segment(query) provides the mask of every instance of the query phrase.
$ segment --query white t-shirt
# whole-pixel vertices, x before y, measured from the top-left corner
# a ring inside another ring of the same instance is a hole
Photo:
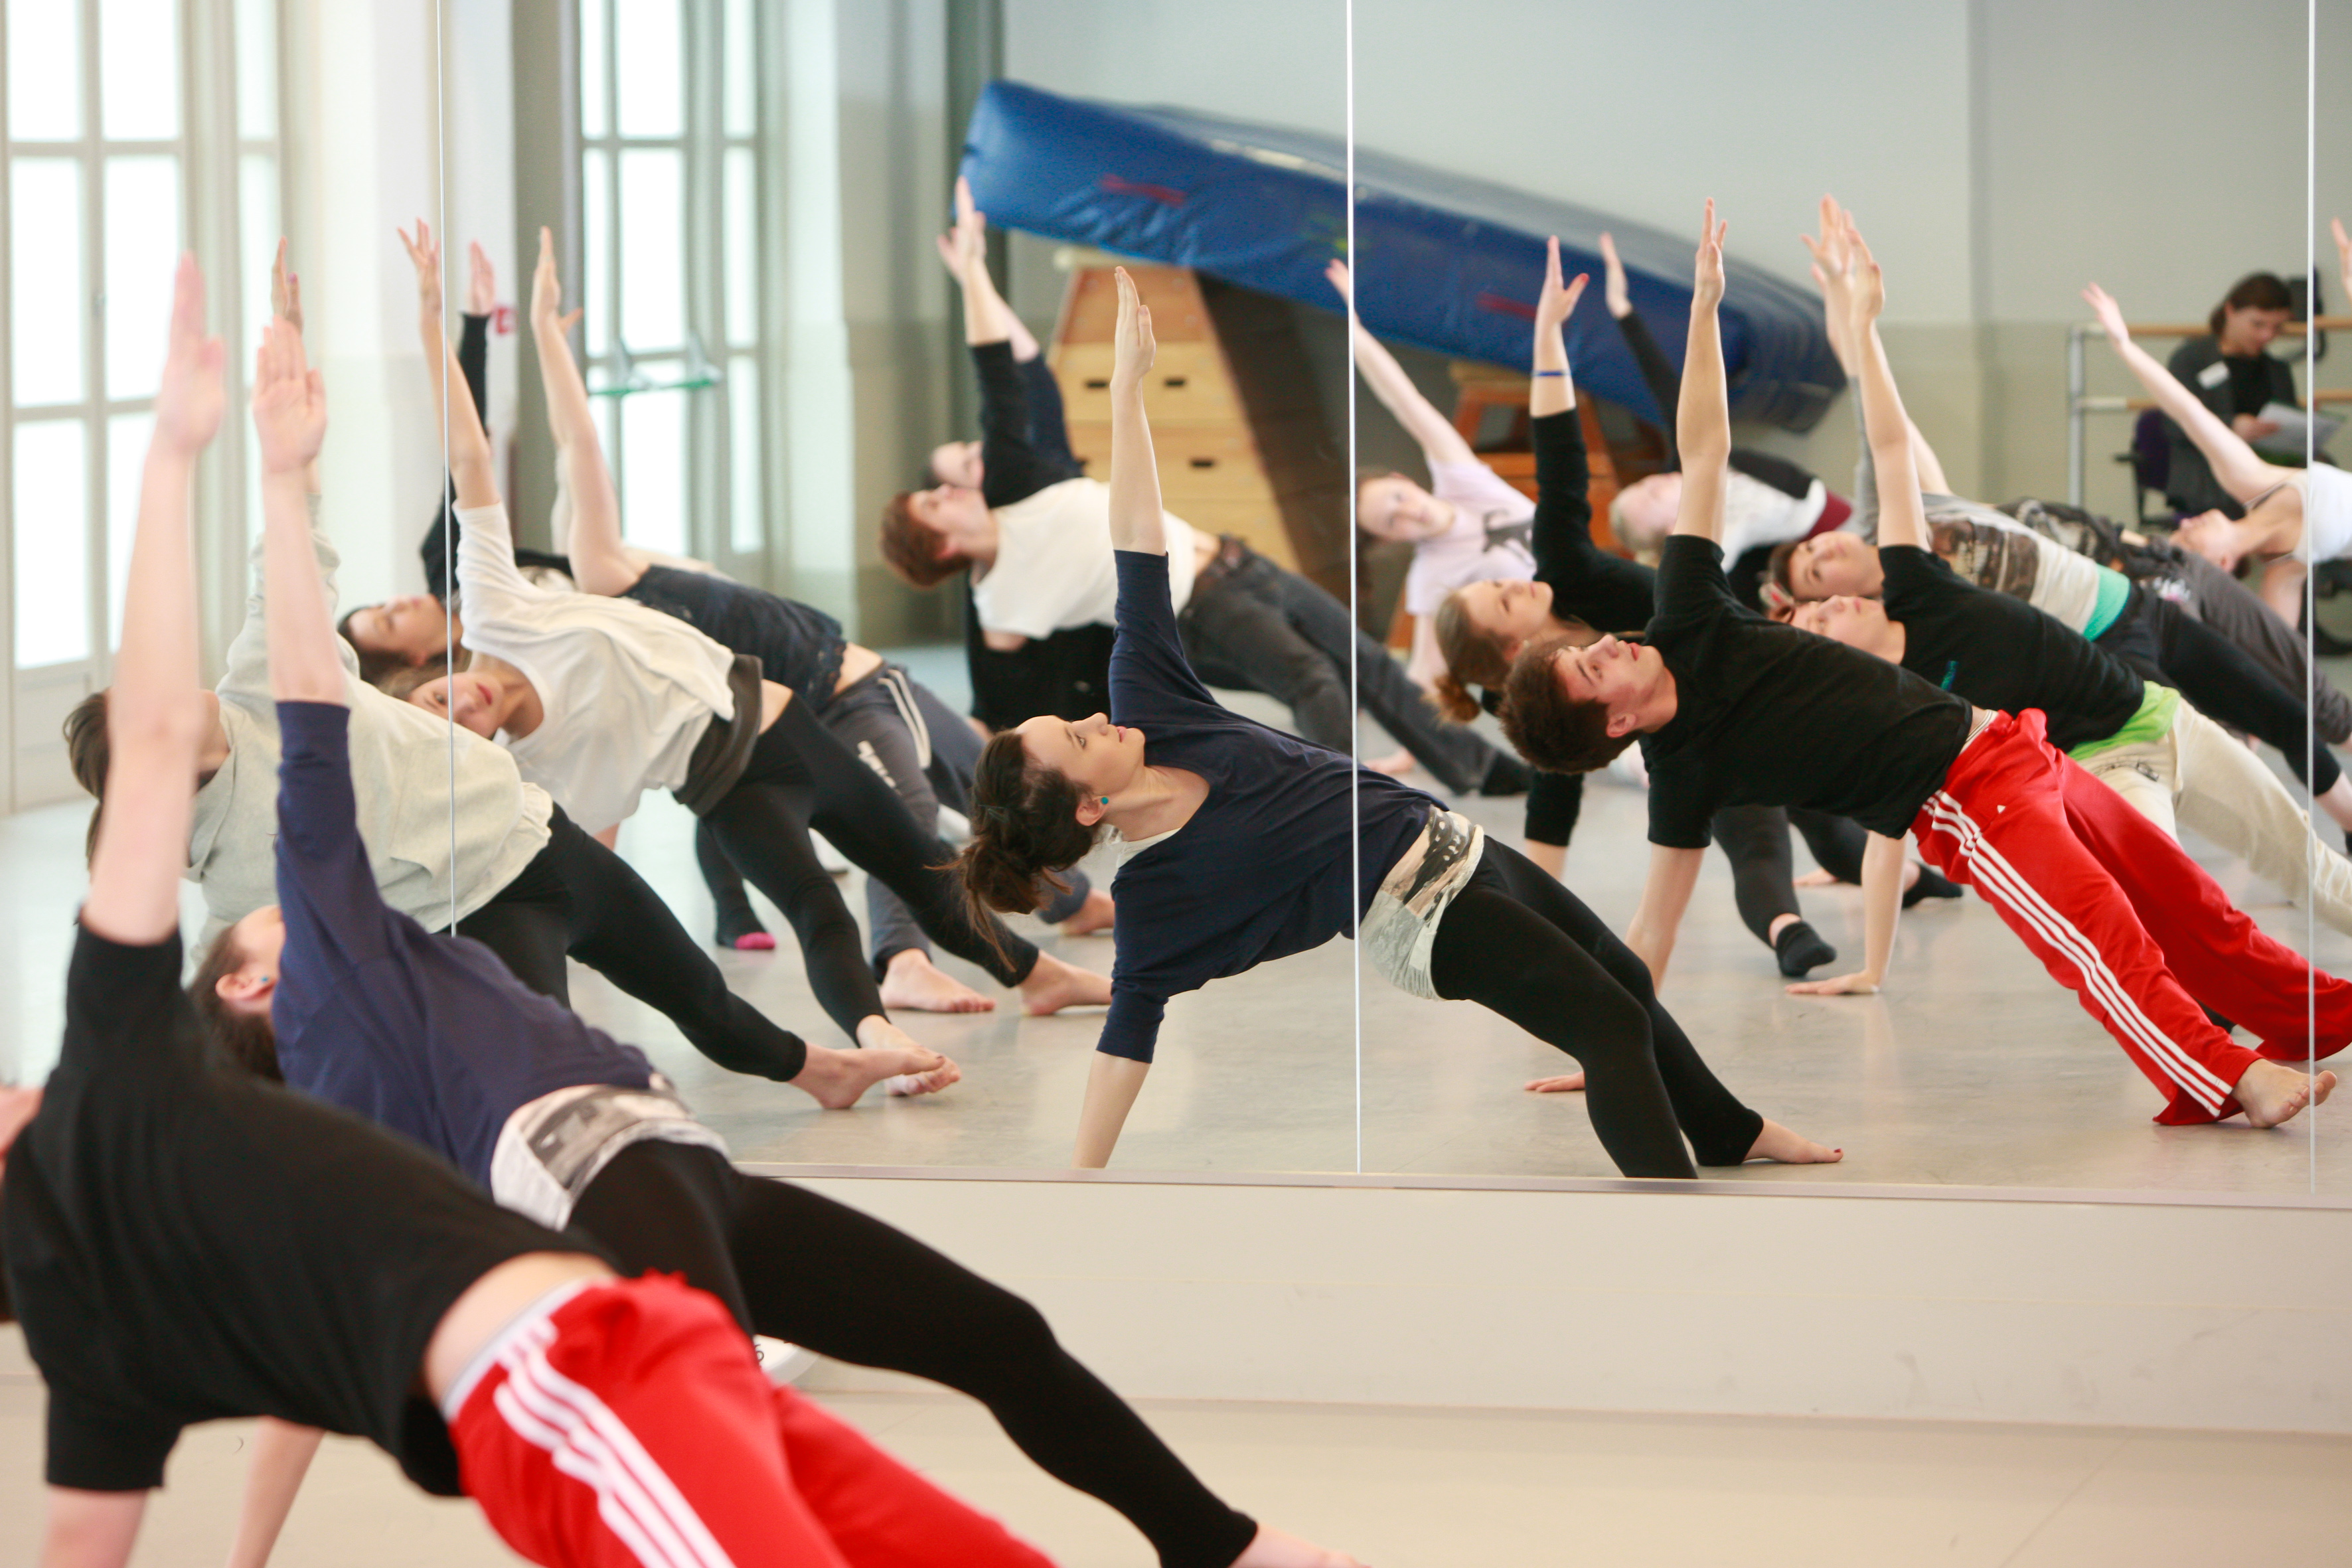
[[[500,737],[526,779],[542,785],[588,833],[599,833],[634,814],[643,791],[683,784],[694,748],[713,719],[731,720],[735,705],[728,679],[734,655],[688,623],[629,600],[544,589],[527,581],[514,565],[507,511],[501,506],[457,510],[463,531],[457,564],[467,607],[463,641],[469,649],[508,662],[531,681],[543,709],[543,721],[526,737]]]
[[[1822,481],[1815,478],[1803,497],[1792,497],[1779,489],[1732,468],[1726,473],[1725,510],[1722,552],[1725,563],[1736,562],[1749,550],[1806,537],[1826,506],[1828,493]]]
[[[1037,638],[1082,626],[1116,624],[1117,577],[1109,531],[1109,489],[1103,482],[1081,476],[1050,486],[1018,502],[992,510],[998,531],[997,555],[985,571],[973,573],[972,595],[983,629]],[[1189,601],[1196,569],[1197,533],[1191,526],[1163,510],[1172,605],[1181,612]]]
[[[1404,585],[1404,607],[1414,616],[1432,616],[1454,591],[1484,580],[1530,580],[1536,568],[1530,541],[1535,501],[1507,483],[1484,463],[1430,462],[1431,495],[1454,507],[1454,520],[1444,532],[1417,542]]]
[[[2306,472],[2304,495],[2305,525],[2302,544],[2295,555],[2304,561],[2326,561],[2352,554],[2352,475],[2331,465],[2315,463]]]

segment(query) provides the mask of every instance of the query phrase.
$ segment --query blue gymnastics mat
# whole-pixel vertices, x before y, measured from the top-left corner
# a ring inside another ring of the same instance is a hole
[[[1343,146],[1337,138],[1171,109],[1109,106],[1000,79],[985,88],[967,132],[961,169],[992,224],[1164,264],[1188,267],[1234,284],[1327,309],[1339,307],[1322,269],[1346,248]],[[1378,337],[1526,371],[1547,235],[1560,237],[1565,268],[1595,277],[1567,330],[1577,382],[1643,416],[1663,420],[1601,299],[1598,235],[1613,233],[1635,304],[1669,356],[1680,361],[1688,311],[1693,239],[1610,218],[1598,212],[1358,149],[1355,283],[1360,316]],[[1721,320],[1733,416],[1802,430],[1811,427],[1843,384],[1811,291],[1731,259]]]

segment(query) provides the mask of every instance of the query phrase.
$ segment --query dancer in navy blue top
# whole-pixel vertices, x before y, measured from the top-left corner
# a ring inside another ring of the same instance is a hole
[[[1815,1162],[1837,1157],[1747,1109],[1717,1080],[1655,996],[1640,961],[1556,880],[1439,803],[1334,752],[1221,710],[1185,660],[1171,605],[1159,490],[1140,387],[1154,353],[1150,318],[1122,270],[1115,367],[1110,515],[1118,576],[1111,718],[1034,718],[990,742],[975,788],[974,838],[959,863],[975,902],[1002,910],[1034,907],[1039,879],[1077,860],[1107,823],[1129,847],[1115,889],[1121,910],[1111,1007],[1090,1077],[1076,1152],[1078,1165],[1106,1164],[1146,1072],[1168,998],[1345,933],[1359,937],[1376,968],[1415,994],[1476,999],[1584,1064],[1594,1130],[1621,1172],[1646,1177],[1694,1174],[1686,1134],[1703,1164],[1734,1164],[1756,1156]],[[1361,888],[1350,877],[1350,851],[1360,847]]]

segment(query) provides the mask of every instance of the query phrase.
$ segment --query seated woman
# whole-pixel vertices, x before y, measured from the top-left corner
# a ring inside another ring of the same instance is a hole
[[[1213,1496],[1118,1397],[1066,1352],[1035,1309],[893,1228],[811,1192],[744,1174],[640,1053],[507,980],[488,953],[467,943],[436,942],[376,895],[358,836],[341,666],[325,602],[298,571],[272,584],[271,682],[287,735],[275,862],[282,905],[273,1032],[253,1040],[242,1065],[402,1133],[444,1157],[508,1208],[551,1228],[575,1227],[631,1273],[670,1273],[727,1304],[740,1327],[846,1360],[938,1380],[984,1401],[1013,1440],[1053,1475],[1118,1509],[1151,1538],[1164,1563],[1210,1568],[1344,1568],[1349,1561],[1259,1526]],[[285,481],[316,448],[325,424],[322,396],[300,374],[299,343],[281,322],[262,355],[254,410],[265,466],[265,528],[288,539],[270,557],[281,569],[299,559],[299,490]],[[252,1548],[275,1538],[316,1443],[316,1432],[270,1426],[250,1473],[240,1535]]]
[[[988,407],[980,489],[950,484],[894,497],[886,509],[881,537],[885,560],[909,584],[928,589],[967,569],[986,647],[1008,652],[1052,634],[1110,621],[1116,588],[1105,524],[1108,496],[1103,483],[1048,457],[1026,439],[1032,420],[1008,334],[1010,315],[985,268],[985,224],[960,183],[956,246],[963,285],[966,332]],[[1468,728],[1444,723],[1383,647],[1353,626],[1345,608],[1318,586],[1260,556],[1237,539],[1202,535],[1171,516],[1171,582],[1188,650],[1221,683],[1267,692],[1288,706],[1301,732],[1320,744],[1346,750],[1352,738],[1351,670],[1360,706],[1450,790],[1500,795],[1524,792],[1527,771]]]
[[[2254,442],[2277,433],[2277,424],[2262,416],[2270,405],[2301,407],[2291,366],[2266,352],[2291,319],[2292,298],[2285,281],[2271,272],[2256,271],[2241,278],[2209,315],[2210,333],[2181,341],[2166,368],[2208,412],[2244,441]],[[2222,483],[2183,418],[2168,408],[2164,424],[2168,449],[2167,498],[2175,511],[2186,515],[2213,510],[2232,521],[2243,515],[2241,500]]]
[[[1122,910],[1111,1005],[1090,1075],[1075,1153],[1078,1166],[1105,1165],[1145,1077],[1169,997],[1352,932],[1375,967],[1413,994],[1475,999],[1581,1061],[1595,1135],[1626,1175],[1689,1177],[1696,1162],[1719,1166],[1760,1157],[1811,1163],[1838,1157],[1747,1109],[1717,1081],[1654,994],[1634,955],[1556,880],[1430,797],[1325,749],[1241,718],[1218,706],[1188,665],[1176,628],[1159,486],[1141,387],[1155,349],[1149,315],[1122,268],[1114,367],[1109,524],[1120,584],[1109,717],[1034,719],[990,742],[976,794],[975,836],[959,862],[975,907],[1025,908],[1039,880],[1084,855],[1107,823],[1127,845],[1117,887]],[[1360,898],[1349,871],[1358,850],[1364,872]]]
[[[913,1044],[888,1018],[870,968],[859,956],[856,925],[808,840],[812,826],[907,900],[933,940],[1021,990],[1030,1013],[1108,1000],[1108,983],[998,929],[985,934],[969,922],[945,864],[951,851],[919,828],[898,795],[822,726],[788,687],[764,678],[758,657],[734,654],[689,625],[631,600],[540,589],[515,569],[487,438],[478,421],[461,408],[447,419],[464,535],[457,562],[467,608],[467,669],[422,681],[409,700],[487,738],[495,738],[589,830],[602,832],[633,814],[645,790],[666,787],[713,826],[722,849],[794,925],[820,1005],[843,1030],[867,1046]],[[593,424],[572,441],[574,488],[608,484]],[[447,357],[437,312],[421,319],[429,364]]]

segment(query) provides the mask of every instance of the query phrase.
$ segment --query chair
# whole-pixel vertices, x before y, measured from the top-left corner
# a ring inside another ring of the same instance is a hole
[[[2136,514],[2143,526],[2168,531],[2175,518],[2166,495],[2169,467],[2169,450],[2163,413],[2156,408],[2143,410],[2134,421],[2130,450],[2116,455],[2116,462],[2130,464],[2133,474]],[[2152,493],[2160,501],[2157,510],[2151,513],[2147,501]]]

